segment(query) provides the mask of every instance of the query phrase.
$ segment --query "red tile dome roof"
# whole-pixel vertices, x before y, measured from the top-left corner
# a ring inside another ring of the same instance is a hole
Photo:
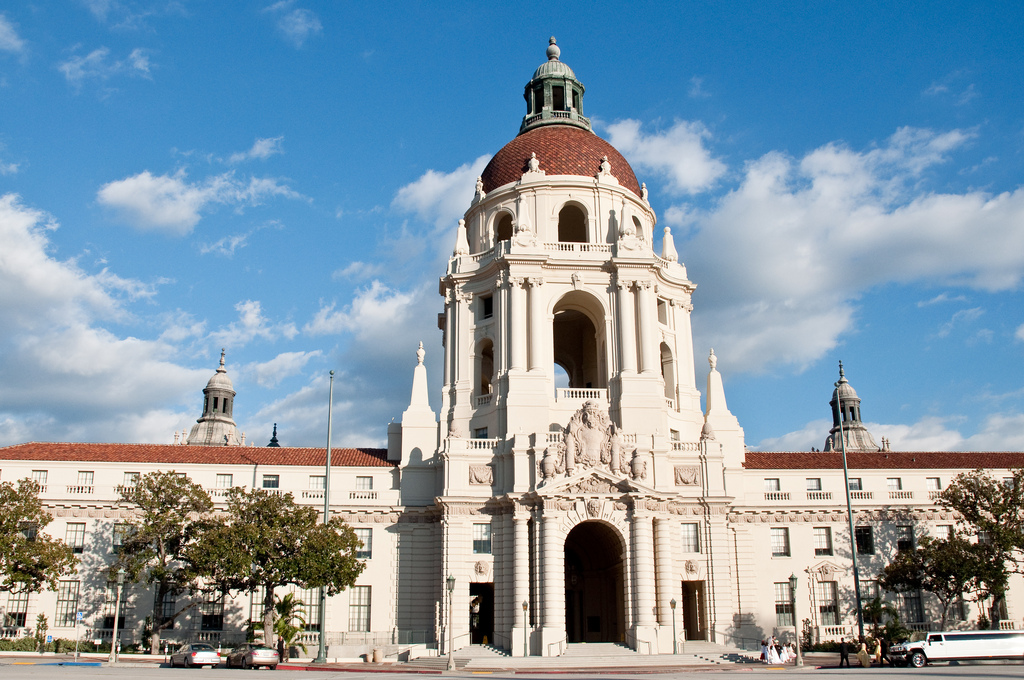
[[[590,131],[571,126],[555,124],[534,128],[519,135],[503,147],[488,163],[481,176],[485,191],[489,192],[503,185],[519,180],[527,168],[527,163],[532,153],[536,153],[541,169],[548,175],[576,175],[593,178],[599,173],[602,156],[607,156],[611,167],[611,173],[623,187],[640,196],[640,186],[632,169],[627,161],[613,146]]]

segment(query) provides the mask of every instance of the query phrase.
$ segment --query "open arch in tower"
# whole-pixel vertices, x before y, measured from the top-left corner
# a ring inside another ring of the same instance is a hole
[[[493,389],[492,384],[494,373],[494,359],[493,342],[489,339],[484,339],[478,344],[476,355],[476,368],[477,378],[476,382],[478,395],[484,395],[491,394]]]
[[[570,203],[561,208],[558,214],[558,242],[573,242],[584,243],[588,242],[587,233],[587,215],[582,207],[574,203]]]
[[[599,301],[588,293],[581,291],[571,291],[557,301],[553,310],[553,325],[552,330],[554,363],[566,372],[570,388],[607,388],[607,376],[605,358],[604,311]]]
[[[496,216],[494,224],[494,232],[495,244],[501,241],[507,241],[511,240],[513,233],[513,218],[511,214],[503,211]]]
[[[660,343],[661,371],[664,382],[664,392],[667,399],[675,400],[675,364],[671,349],[666,342]]]
[[[600,520],[589,520],[579,524],[570,531],[564,545],[566,621],[567,642],[621,642],[625,629],[625,608],[624,567],[625,544],[622,537],[614,527]]]

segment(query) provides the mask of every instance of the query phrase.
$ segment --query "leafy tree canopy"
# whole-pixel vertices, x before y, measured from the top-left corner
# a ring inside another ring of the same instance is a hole
[[[56,590],[59,579],[73,571],[77,563],[72,547],[41,532],[53,519],[43,507],[38,495],[41,487],[35,482],[24,478],[16,486],[10,482],[0,483],[0,592],[18,590],[38,592],[45,588]]]
[[[941,502],[961,515],[964,522],[977,531],[983,532],[986,540],[1019,566],[1021,554],[1024,549],[1024,469],[1013,469],[1012,479],[996,480],[982,469],[958,475],[940,495]]]

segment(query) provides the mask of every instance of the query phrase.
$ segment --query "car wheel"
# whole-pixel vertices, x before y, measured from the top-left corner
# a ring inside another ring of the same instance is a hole
[[[909,659],[909,663],[916,668],[921,668],[928,662],[925,656],[921,651],[917,651],[912,653]]]
[[[245,657],[244,656],[241,660],[240,664],[240,668],[244,669],[248,669],[250,665]]]
[[[270,665],[269,668],[271,670],[277,670],[277,664],[272,664],[274,665]]]

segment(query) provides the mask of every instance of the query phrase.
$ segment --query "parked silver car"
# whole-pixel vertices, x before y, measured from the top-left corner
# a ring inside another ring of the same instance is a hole
[[[209,666],[215,667],[219,665],[221,660],[217,651],[209,643],[191,643],[180,648],[170,656],[170,666],[196,667]]]
[[[239,646],[230,651],[226,658],[226,666],[244,668],[267,666],[274,670],[280,661],[278,652],[268,646],[247,643]]]

